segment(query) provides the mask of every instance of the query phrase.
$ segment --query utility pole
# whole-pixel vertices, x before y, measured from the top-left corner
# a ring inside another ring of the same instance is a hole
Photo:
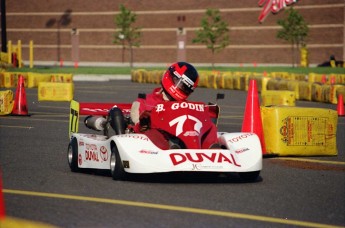
[[[6,22],[6,7],[5,0],[1,0],[1,51],[6,53],[7,51],[7,39]]]

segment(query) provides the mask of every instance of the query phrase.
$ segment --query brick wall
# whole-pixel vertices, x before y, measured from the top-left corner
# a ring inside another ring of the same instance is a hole
[[[207,8],[216,8],[221,10],[223,19],[229,23],[231,45],[215,56],[215,62],[237,64],[247,63],[270,64],[291,64],[291,48],[289,44],[275,38],[278,28],[276,21],[285,16],[283,11],[269,15],[261,25],[257,20],[262,8],[258,7],[258,0],[189,0],[164,1],[156,0],[129,0],[124,2],[125,6],[137,14],[137,26],[141,28],[141,47],[134,50],[134,61],[142,63],[149,62],[169,63],[177,60],[177,28],[183,27],[187,35],[186,52],[187,61],[194,63],[209,63],[213,60],[210,51],[200,44],[193,44],[192,40],[195,36],[195,30],[200,27],[200,21]],[[77,28],[79,32],[80,56],[80,62],[122,62],[122,48],[112,43],[115,28],[114,19],[121,1],[101,0],[38,0],[32,1],[12,0],[7,2],[7,38],[14,43],[21,39],[23,47],[23,60],[29,60],[28,45],[30,40],[34,40],[34,58],[38,61],[58,61],[59,57],[66,61],[71,61],[71,28]],[[343,0],[304,0],[296,3],[292,6],[304,17],[310,29],[308,41],[309,59],[310,64],[317,64],[328,60],[330,55],[335,55],[337,59],[342,59],[344,55],[344,12],[345,5]],[[66,11],[70,11],[70,22],[58,29],[57,22]],[[178,16],[184,16],[184,21],[178,20]],[[125,54],[125,61],[129,61],[128,53]]]

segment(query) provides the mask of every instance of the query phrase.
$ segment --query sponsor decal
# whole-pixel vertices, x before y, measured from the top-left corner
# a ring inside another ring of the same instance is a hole
[[[139,153],[144,154],[158,154],[158,151],[151,151],[143,149],[139,151]]]
[[[117,137],[130,138],[142,140],[147,141],[149,141],[148,137],[144,135],[132,134],[124,134],[120,135],[117,135]]]
[[[173,103],[171,106],[171,110],[186,109],[196,110],[197,111],[204,112],[204,104],[197,104],[185,102],[181,102],[183,103]],[[158,104],[156,107],[156,112],[158,112],[165,111],[164,106],[164,104]]]
[[[85,151],[85,156],[86,160],[95,161],[99,162],[98,153],[94,151]]]
[[[297,2],[297,0],[259,0],[258,5],[263,8],[259,16],[259,21],[261,24],[271,11],[274,14],[279,12],[281,10],[287,6]]]
[[[222,169],[223,167],[224,166],[220,166],[214,165],[213,166],[209,165],[193,164],[192,167],[192,171],[210,170],[213,169]]]
[[[95,113],[100,112],[108,112],[108,109],[103,109],[97,108],[91,109],[93,108],[83,108],[80,110],[84,111],[95,112]]]
[[[187,109],[187,108],[192,110],[201,111],[199,112],[204,112],[204,105],[202,104],[197,104],[185,102],[181,102],[183,103],[173,103],[171,107],[172,110],[183,109]]]
[[[105,146],[101,146],[100,149],[100,156],[103,161],[107,161],[109,157],[108,151],[106,147]]]
[[[86,150],[97,150],[97,145],[93,144],[88,144],[87,142],[86,146]]]
[[[162,111],[165,111],[164,106],[164,104],[158,104],[156,107],[156,112],[158,113]]]
[[[211,162],[216,164],[220,163],[221,164],[227,164],[227,163],[238,167],[242,167],[241,166],[233,155],[231,154],[226,155],[226,154],[220,152],[206,153],[199,152],[201,153],[195,152],[197,153],[172,153],[169,155],[172,162],[174,166],[181,164],[185,162],[199,163],[206,162]]]
[[[82,155],[80,153],[78,156],[78,161],[80,167],[82,164]]]
[[[251,133],[246,133],[248,134],[244,134],[228,140],[228,142],[233,143],[235,143],[241,141],[243,139],[245,139],[255,134]]]
[[[199,132],[193,131],[187,131],[182,135],[187,136],[199,136]]]
[[[175,135],[178,136],[183,132],[183,127],[186,120],[191,120],[195,122],[194,128],[195,132],[199,134],[201,129],[203,125],[201,121],[195,117],[191,115],[183,115],[176,118],[169,122],[169,126],[172,127],[170,126],[176,125],[176,131]]]
[[[95,161],[99,162],[98,154],[97,149],[97,145],[93,144],[86,144],[85,149],[85,159],[91,161]]]
[[[249,148],[243,148],[235,150],[235,153],[238,154],[243,153],[249,150]]]

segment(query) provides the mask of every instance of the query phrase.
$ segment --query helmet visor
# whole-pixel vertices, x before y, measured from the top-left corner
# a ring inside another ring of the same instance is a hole
[[[183,74],[182,76],[180,75],[175,71],[173,74],[173,82],[176,88],[177,88],[181,91],[186,95],[188,96],[189,95],[194,91],[194,82],[187,77],[187,76]]]

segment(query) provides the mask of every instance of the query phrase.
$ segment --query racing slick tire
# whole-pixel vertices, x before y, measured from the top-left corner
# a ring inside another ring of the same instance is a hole
[[[77,139],[75,138],[73,138],[70,142],[68,147],[67,156],[69,166],[72,172],[77,172],[79,171],[78,162],[78,146]]]
[[[122,162],[117,148],[115,144],[111,147],[110,167],[111,175],[113,179],[114,180],[125,180],[126,178],[126,172],[124,171],[124,167]]]
[[[251,182],[257,180],[258,176],[259,178],[260,171],[254,171],[252,172],[240,172],[239,175],[241,179],[245,181],[249,181]]]

